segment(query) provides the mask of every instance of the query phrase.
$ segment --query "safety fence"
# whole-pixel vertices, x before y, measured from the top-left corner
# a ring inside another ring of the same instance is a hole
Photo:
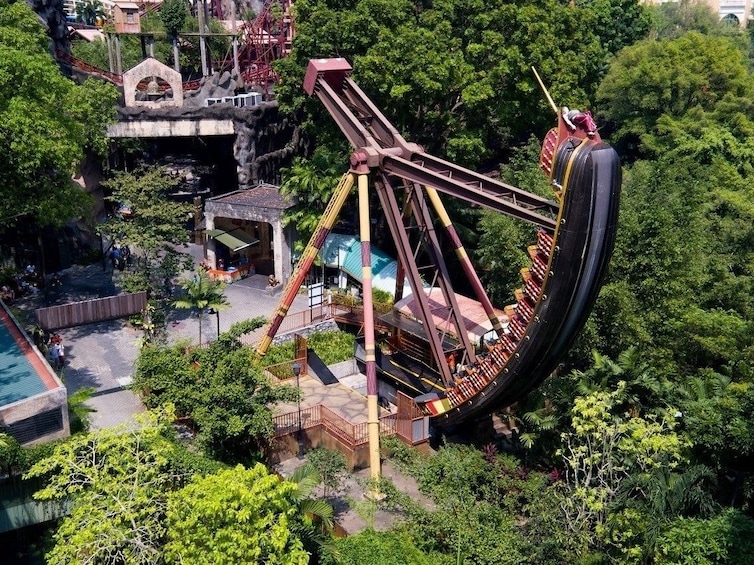
[[[324,405],[320,404],[310,407],[303,408],[299,411],[278,415],[273,420],[276,438],[296,433],[300,430],[308,430],[319,427],[351,449],[368,443],[368,423],[364,422],[355,424],[348,421]],[[397,436],[409,445],[416,445],[428,440],[428,428],[427,419],[421,415],[417,407],[413,414],[392,413],[381,416],[379,420],[380,437]]]
[[[147,292],[125,293],[116,296],[94,299],[55,306],[37,309],[36,315],[39,326],[47,331],[113,319],[121,318],[142,312],[147,304]]]

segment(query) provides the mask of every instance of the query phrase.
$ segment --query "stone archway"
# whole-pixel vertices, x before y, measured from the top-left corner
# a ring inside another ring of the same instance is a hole
[[[149,107],[176,106],[181,107],[183,102],[182,78],[180,73],[153,58],[149,58],[123,73],[123,83],[125,103],[126,107],[142,106]],[[146,101],[136,100],[136,93],[137,85],[143,80],[151,77],[158,77],[168,83],[172,91],[172,99],[164,101]]]

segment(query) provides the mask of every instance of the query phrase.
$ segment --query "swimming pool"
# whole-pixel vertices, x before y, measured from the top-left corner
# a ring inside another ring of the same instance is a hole
[[[2,406],[40,394],[49,389],[38,372],[39,368],[49,372],[42,362],[37,359],[33,366],[30,357],[36,354],[25,341],[14,324],[12,319],[0,307],[0,359],[0,406]]]

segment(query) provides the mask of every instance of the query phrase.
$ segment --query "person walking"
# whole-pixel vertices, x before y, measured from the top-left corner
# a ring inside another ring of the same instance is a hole
[[[62,369],[65,363],[65,349],[62,343],[61,342],[58,346],[58,369]]]
[[[51,362],[54,368],[57,369],[59,368],[59,362],[61,343],[53,341],[50,350],[50,354]]]

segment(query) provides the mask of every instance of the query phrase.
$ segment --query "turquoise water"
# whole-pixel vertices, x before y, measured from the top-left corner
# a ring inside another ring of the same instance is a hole
[[[0,322],[0,406],[8,404],[45,392],[46,388],[44,384],[17,344],[6,325]]]

